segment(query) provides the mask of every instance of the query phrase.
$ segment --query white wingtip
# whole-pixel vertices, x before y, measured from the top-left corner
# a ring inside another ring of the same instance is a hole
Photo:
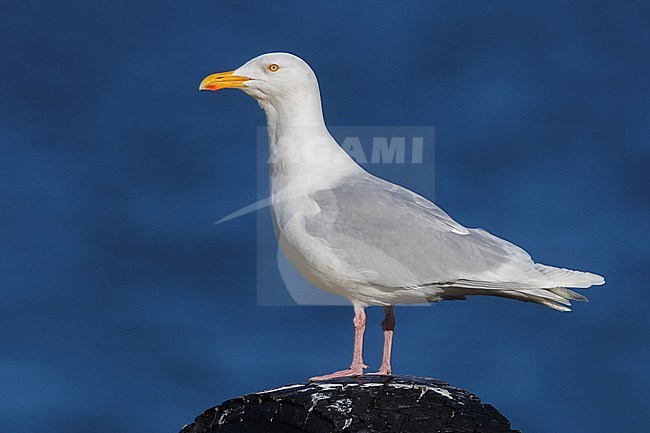
[[[602,285],[605,283],[605,279],[599,275],[587,272],[571,270],[570,269],[553,267],[537,263],[535,267],[544,277],[543,283],[559,287],[587,288],[594,285]]]

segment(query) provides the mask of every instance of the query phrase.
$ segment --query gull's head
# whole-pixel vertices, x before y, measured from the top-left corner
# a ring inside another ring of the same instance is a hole
[[[240,89],[257,100],[261,104],[268,103],[275,105],[297,98],[314,97],[319,98],[318,86],[316,76],[307,63],[298,57],[288,53],[269,53],[256,57],[235,70],[208,75],[200,84],[199,90],[206,90],[215,91],[228,88]]]

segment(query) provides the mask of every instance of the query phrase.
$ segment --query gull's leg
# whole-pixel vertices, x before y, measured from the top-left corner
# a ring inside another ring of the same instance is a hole
[[[339,377],[358,376],[363,374],[363,370],[368,367],[363,362],[362,355],[363,339],[366,322],[366,315],[363,307],[354,306],[354,311],[355,313],[353,321],[354,327],[354,340],[353,359],[351,364],[348,369],[321,376],[312,377],[310,381],[327,380]]]
[[[384,334],[384,345],[383,350],[382,363],[378,372],[372,374],[385,375],[390,375],[391,371],[390,358],[391,360],[392,339],[394,330],[395,320],[393,313],[393,306],[384,307],[385,318],[382,322],[382,327]]]

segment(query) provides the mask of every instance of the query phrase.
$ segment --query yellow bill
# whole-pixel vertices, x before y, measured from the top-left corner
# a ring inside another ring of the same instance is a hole
[[[233,75],[233,71],[227,71],[229,72],[216,73],[205,77],[200,84],[199,90],[206,90],[215,91],[227,88],[239,88],[243,87],[243,83],[249,80],[249,78],[240,76]]]

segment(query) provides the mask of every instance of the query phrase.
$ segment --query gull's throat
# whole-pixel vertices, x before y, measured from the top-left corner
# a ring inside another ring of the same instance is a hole
[[[324,121],[320,100],[316,89],[316,95],[302,93],[291,99],[285,99],[277,102],[265,101],[262,105],[267,117],[267,124],[269,143],[269,159],[271,176],[277,175],[326,176],[331,179],[339,173],[346,173],[359,167],[338,144],[328,131]]]

